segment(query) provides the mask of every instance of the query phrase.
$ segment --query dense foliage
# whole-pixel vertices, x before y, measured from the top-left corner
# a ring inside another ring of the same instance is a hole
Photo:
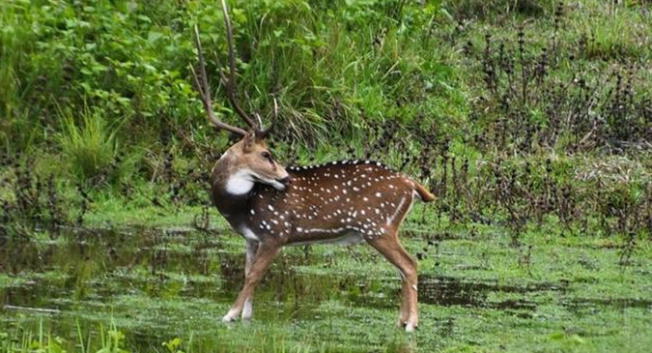
[[[274,125],[276,154],[298,164],[346,157],[378,159],[421,178],[439,195],[436,210],[442,217],[459,224],[496,222],[507,225],[516,237],[529,226],[558,221],[566,232],[652,234],[652,134],[651,7],[646,1],[625,1],[618,4],[596,0],[568,1],[389,1],[261,0],[231,2],[238,56],[239,92],[244,105]],[[217,82],[219,63],[225,61],[226,47],[219,3],[215,1],[35,1],[12,0],[0,2],[0,140],[3,216],[6,221],[29,219],[52,225],[81,221],[92,198],[115,197],[136,205],[207,204],[203,182],[214,158],[229,144],[225,135],[209,131],[190,77],[190,66],[196,63],[191,32],[198,23],[210,63],[217,111],[227,122],[238,123]],[[278,101],[278,114],[274,114],[274,100]]]

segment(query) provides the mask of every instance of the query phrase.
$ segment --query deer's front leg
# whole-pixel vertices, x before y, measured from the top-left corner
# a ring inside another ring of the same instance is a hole
[[[247,240],[246,247],[245,272],[245,281],[251,269],[251,267],[256,257],[256,253],[258,248],[259,242],[254,240]],[[242,317],[243,320],[247,320],[251,319],[253,312],[253,300],[252,295],[245,300],[241,318]]]
[[[234,320],[242,311],[247,299],[252,297],[255,287],[260,280],[280,249],[280,246],[271,242],[260,242],[255,257],[249,271],[246,275],[244,285],[232,307],[229,311],[223,318],[223,322],[229,322]]]

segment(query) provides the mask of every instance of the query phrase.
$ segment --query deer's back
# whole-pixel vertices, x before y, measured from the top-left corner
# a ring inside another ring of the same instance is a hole
[[[288,169],[292,179],[289,186],[284,192],[276,192],[267,187],[254,196],[250,214],[251,230],[270,236],[279,237],[290,243],[334,240],[354,236],[368,240],[396,230],[413,202],[415,190],[412,180],[376,162],[356,162],[345,161],[310,167],[293,167]]]

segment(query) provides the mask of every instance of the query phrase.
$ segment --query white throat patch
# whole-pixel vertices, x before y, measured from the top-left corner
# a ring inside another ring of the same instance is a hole
[[[287,187],[283,184],[275,180],[261,177],[256,174],[251,170],[247,168],[244,168],[237,171],[237,172],[230,176],[226,183],[225,188],[227,192],[232,195],[243,195],[249,193],[253,187],[256,180],[262,183],[270,185],[276,189],[282,191]]]
[[[241,195],[246,194],[250,192],[254,185],[254,181],[251,170],[247,169],[241,169],[229,177],[226,183],[225,188],[227,193],[234,195]]]

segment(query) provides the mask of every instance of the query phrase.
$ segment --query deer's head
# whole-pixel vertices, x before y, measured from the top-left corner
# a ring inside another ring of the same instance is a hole
[[[274,158],[261,134],[256,132],[246,133],[241,140],[229,148],[221,158],[227,162],[229,176],[226,186],[226,190],[232,194],[241,194],[246,193],[250,190],[254,183],[261,183],[270,185],[278,190],[284,190],[289,181],[289,175],[284,166],[278,163]]]
[[[199,62],[199,73],[191,66],[192,73],[209,121],[215,127],[241,136],[241,140],[229,148],[220,159],[229,162],[224,164],[229,169],[224,171],[229,175],[226,187],[229,192],[235,194],[247,193],[256,182],[270,185],[279,190],[284,190],[289,180],[289,176],[284,167],[275,161],[265,142],[265,138],[269,131],[262,128],[262,121],[256,113],[258,123],[241,108],[236,97],[235,70],[235,58],[233,44],[232,28],[226,3],[222,0],[222,8],[224,15],[228,48],[228,55],[229,65],[228,76],[221,69],[219,72],[221,81],[226,89],[227,96],[234,110],[245,122],[248,126],[247,130],[227,124],[219,120],[212,110],[211,91],[209,85],[205,67],[205,63],[197,26],[195,26],[195,41]]]

